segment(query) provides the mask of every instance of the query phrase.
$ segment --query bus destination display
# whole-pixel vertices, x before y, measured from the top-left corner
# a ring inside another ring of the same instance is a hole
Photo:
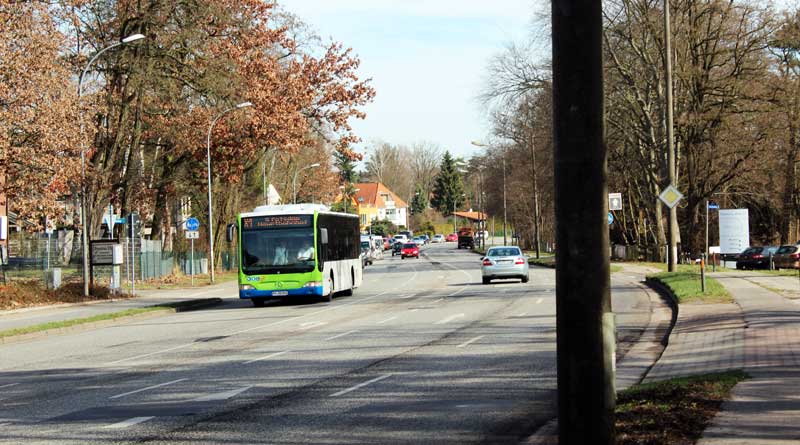
[[[244,230],[276,229],[281,228],[291,228],[312,227],[312,215],[275,215],[269,216],[250,217],[242,218],[242,226]]]

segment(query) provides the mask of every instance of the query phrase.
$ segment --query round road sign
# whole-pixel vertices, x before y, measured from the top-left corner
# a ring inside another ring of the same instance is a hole
[[[198,230],[200,225],[199,220],[193,217],[191,217],[186,220],[185,224],[186,230],[191,231],[196,231]]]
[[[612,213],[610,212],[608,212],[608,218],[607,216],[608,225],[611,225],[614,221],[614,217]]]

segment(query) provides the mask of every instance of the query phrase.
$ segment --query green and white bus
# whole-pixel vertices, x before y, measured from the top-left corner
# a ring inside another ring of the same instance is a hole
[[[267,299],[286,297],[325,297],[330,302],[335,293],[349,295],[362,283],[362,264],[360,258],[359,220],[356,215],[332,212],[324,205],[314,204],[259,206],[253,212],[240,214],[237,223],[228,226],[227,237],[230,242],[238,235],[239,277],[239,296],[243,299],[250,299],[255,306],[263,306]]]

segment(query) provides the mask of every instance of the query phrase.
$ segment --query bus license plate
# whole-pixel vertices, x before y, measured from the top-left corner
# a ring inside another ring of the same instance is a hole
[[[272,296],[288,296],[288,291],[273,291],[272,294]]]

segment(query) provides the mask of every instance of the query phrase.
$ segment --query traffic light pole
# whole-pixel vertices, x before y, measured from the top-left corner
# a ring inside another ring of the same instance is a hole
[[[609,235],[607,227],[607,156],[604,140],[602,37],[602,10],[600,0],[552,0],[553,68],[553,111],[556,233],[557,361],[559,445],[615,444],[614,412],[615,402],[614,371],[615,328],[610,299],[609,257]]]

